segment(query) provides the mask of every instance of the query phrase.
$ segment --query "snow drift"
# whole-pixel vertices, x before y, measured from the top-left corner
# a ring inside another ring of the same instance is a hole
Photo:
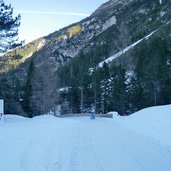
[[[125,126],[149,138],[155,139],[157,141],[164,145],[168,145],[171,146],[171,138],[169,129],[170,131],[171,129],[171,105],[166,105],[164,106],[152,107],[141,110],[129,116],[125,117],[121,117],[119,116],[114,118],[116,122]]]

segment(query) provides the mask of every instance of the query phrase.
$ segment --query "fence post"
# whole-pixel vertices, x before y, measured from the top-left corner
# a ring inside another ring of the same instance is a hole
[[[4,100],[2,99],[0,99],[0,122],[3,123],[4,119]]]

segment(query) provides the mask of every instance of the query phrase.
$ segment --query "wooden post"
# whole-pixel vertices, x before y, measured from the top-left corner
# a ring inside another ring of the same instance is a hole
[[[2,99],[0,99],[0,122],[3,123],[4,119],[4,100]]]
[[[79,87],[81,92],[81,96],[80,103],[81,107],[80,105],[81,111],[82,114],[83,112],[83,104],[84,106],[83,102],[84,96],[83,91],[83,87]]]

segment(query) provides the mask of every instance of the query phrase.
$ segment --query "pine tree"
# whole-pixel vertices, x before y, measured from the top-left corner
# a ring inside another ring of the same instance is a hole
[[[32,87],[31,80],[33,79],[34,65],[33,60],[31,60],[28,70],[26,82],[24,88],[24,92],[23,107],[24,111],[28,114],[29,117],[32,117],[32,110],[30,104],[31,102],[30,101],[32,94]]]
[[[170,87],[171,83],[171,79],[170,74],[171,74],[170,67],[170,50],[169,39],[163,35],[161,36],[156,36],[147,41],[143,42],[136,48],[136,52],[135,57],[136,61],[135,74],[136,74],[134,82],[131,83],[135,86],[132,87],[136,88],[136,90],[134,94],[134,99],[133,101],[135,106],[139,109],[150,106],[153,106],[163,104],[168,104],[170,101],[171,90]],[[135,101],[135,97],[139,98],[137,96],[141,97],[141,101],[137,99]]]
[[[22,43],[23,42],[18,42],[17,44],[18,29],[20,25],[20,20],[21,18],[19,14],[17,17],[13,18],[13,7],[12,9],[11,5],[5,5],[3,0],[0,0],[0,53],[3,53],[11,49],[21,45]]]
[[[109,90],[110,91],[109,87],[110,79],[109,71],[109,67],[107,63],[104,63],[102,68],[100,70],[100,74],[101,76],[100,81],[101,79],[100,83],[100,87],[101,101],[101,109],[102,113],[107,113],[109,109],[109,98],[110,94]]]
[[[121,67],[123,66],[114,66],[111,68],[112,74],[111,72],[112,76],[112,82],[113,86],[112,91],[112,100],[111,105],[113,106],[113,110],[117,111],[119,114],[124,115],[125,115],[126,107],[127,100],[126,99],[126,89],[127,89],[125,81],[126,77],[125,75],[126,73],[124,68]]]

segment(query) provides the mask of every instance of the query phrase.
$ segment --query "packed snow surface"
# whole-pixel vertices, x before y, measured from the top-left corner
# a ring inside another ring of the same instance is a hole
[[[22,117],[9,115],[5,117],[4,123],[0,125],[0,171],[171,171],[171,140],[170,136],[171,124],[171,105],[145,109],[127,117],[122,117],[115,115],[113,119],[97,118],[94,121],[87,117],[55,118],[56,117],[46,115],[33,118],[34,119],[26,119]]]

